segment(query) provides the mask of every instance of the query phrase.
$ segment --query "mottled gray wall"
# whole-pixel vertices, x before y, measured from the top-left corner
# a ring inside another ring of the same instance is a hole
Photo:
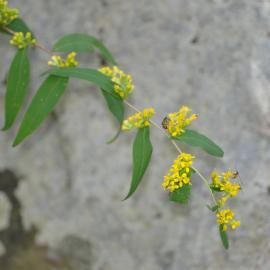
[[[270,169],[270,1],[256,0],[95,0],[18,0],[9,2],[21,9],[21,14],[32,28],[40,42],[49,47],[62,35],[74,32],[84,32],[102,38],[118,60],[122,68],[133,75],[136,86],[131,101],[139,107],[152,106],[157,109],[156,120],[160,122],[167,112],[176,110],[181,104],[188,104],[201,116],[194,126],[216,140],[225,149],[225,156],[223,160],[214,159],[199,151],[193,151],[197,156],[196,165],[207,176],[213,168],[226,169],[237,169],[241,175],[243,190],[233,206],[242,222],[241,229],[231,234],[231,249],[225,253],[220,243],[214,218],[204,205],[210,201],[209,192],[198,177],[194,178],[192,199],[186,207],[170,203],[161,187],[162,178],[176,155],[174,148],[156,131],[152,134],[154,153],[150,169],[137,193],[129,201],[121,202],[128,189],[131,171],[131,145],[134,134],[125,133],[111,146],[104,142],[114,134],[116,126],[96,88],[84,82],[72,81],[66,94],[58,106],[54,115],[32,136],[15,150],[10,147],[17,128],[0,135],[0,156],[1,182],[7,176],[13,178],[13,190],[7,194],[0,192],[0,229],[12,235],[17,233],[8,228],[8,216],[14,216],[24,222],[19,235],[32,235],[38,256],[53,261],[59,268],[51,268],[44,261],[44,269],[151,270],[244,269],[269,269],[270,235]],[[32,53],[33,64],[31,94],[35,91],[41,80],[39,74],[46,69],[47,55],[38,51]],[[4,80],[14,49],[9,47],[7,37],[0,36],[0,79]],[[6,269],[17,269],[11,261],[18,256],[23,259],[25,253],[20,250],[21,241],[13,249],[6,243],[0,244],[0,253],[6,254]],[[100,61],[98,57],[85,56],[84,65],[97,67]],[[3,105],[5,86],[0,84],[1,120],[3,124]],[[18,205],[10,203],[12,197],[18,198]],[[36,269],[42,269],[38,260]],[[30,234],[32,225],[37,229]]]

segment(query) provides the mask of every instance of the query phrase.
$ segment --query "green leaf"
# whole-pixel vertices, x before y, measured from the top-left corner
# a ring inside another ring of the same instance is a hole
[[[187,185],[189,184],[185,185],[182,185],[184,186],[180,188],[175,190],[176,191],[171,192],[169,197],[170,201],[181,203],[187,203],[189,199],[191,192],[191,185]]]
[[[209,185],[211,189],[212,190],[216,192],[223,192],[221,189],[216,187],[212,184]]]
[[[60,52],[65,52],[65,53],[73,51],[78,52],[91,52],[95,49],[94,48],[98,49],[101,54],[105,60],[114,65],[116,65],[116,62],[109,50],[105,47],[103,43],[95,37],[84,34],[76,33],[78,34],[73,34],[67,35],[63,37],[59,40],[56,43],[53,47],[53,51]]]
[[[196,131],[192,130],[186,129],[184,133],[181,135],[177,137],[173,137],[171,138],[185,143],[190,145],[194,147],[199,147],[205,151],[209,154],[218,157],[223,157],[224,153],[222,149],[220,147],[207,137],[203,135]]]
[[[30,64],[28,58],[27,52],[27,48],[25,48],[17,51],[17,52],[12,62],[8,73],[7,82],[7,90],[5,100],[5,124],[2,130],[6,130],[10,128],[14,122],[21,108],[26,95],[30,77]]]
[[[223,245],[226,250],[229,248],[229,241],[226,231],[223,230],[223,225],[220,225],[219,228],[220,237]]]
[[[18,18],[14,20],[6,27],[15,32],[22,32],[24,33],[31,32],[33,36],[33,33],[32,32],[26,24],[21,18]]]
[[[33,98],[30,104],[28,109],[25,114],[16,137],[13,145],[14,147],[24,140],[28,136],[42,123],[53,109],[57,103],[64,92],[66,88],[68,82],[68,78],[53,76],[49,76],[42,84]]]
[[[132,179],[130,187],[128,194],[125,198],[124,200],[128,199],[136,190],[141,181],[144,174],[149,164],[151,157],[153,148],[150,139],[150,128],[148,127],[145,127],[138,129],[136,137],[133,146],[133,170]]]
[[[210,211],[215,212],[218,210],[219,206],[217,205],[212,206],[208,205],[207,206],[207,207]]]
[[[124,107],[123,100],[119,97],[117,97],[101,89],[103,95],[105,99],[107,104],[110,111],[119,123],[119,129],[116,135],[110,140],[106,143],[111,143],[117,139],[121,131],[121,128],[124,117]]]
[[[100,88],[107,92],[116,97],[118,97],[118,96],[114,91],[114,84],[109,77],[94,69],[84,68],[74,68],[70,67],[72,68],[61,68],[63,69],[58,68],[49,70],[47,73],[58,76],[69,77],[71,77],[89,81],[95,84]]]

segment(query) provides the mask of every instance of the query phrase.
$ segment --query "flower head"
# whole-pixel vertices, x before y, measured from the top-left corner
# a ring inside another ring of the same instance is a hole
[[[193,121],[197,119],[198,116],[195,114],[191,114],[191,110],[190,108],[186,106],[182,106],[179,110],[178,112],[170,113],[167,116],[167,129],[169,133],[172,137],[175,137],[180,135],[185,132],[185,128],[190,125]]]
[[[240,226],[240,221],[235,219],[234,216],[235,215],[233,211],[230,209],[225,209],[218,211],[216,215],[217,219],[217,223],[220,225],[222,225],[224,231],[226,231],[228,227],[228,225],[232,227],[230,228],[233,229],[233,230]]]
[[[212,181],[211,185],[210,183],[210,188],[215,191],[219,192],[221,195],[218,201],[217,202],[217,206],[218,206],[216,214],[218,224],[221,225],[223,230],[226,231],[229,225],[231,228],[233,230],[240,226],[240,221],[235,219],[234,217],[234,213],[230,208],[224,209],[225,204],[228,200],[229,199],[234,197],[238,195],[238,193],[241,188],[240,184],[235,182],[230,181],[238,176],[238,172],[227,171],[221,174],[220,175],[217,171],[213,171],[211,175]]]
[[[9,8],[8,5],[8,1],[4,0],[0,0],[0,26],[5,26],[9,24],[19,16],[19,12],[18,9]]]
[[[126,74],[116,66],[111,67],[102,67],[102,68],[98,70],[105,75],[111,78],[112,82],[114,82],[114,91],[123,99],[127,98],[128,95],[133,91],[134,87],[133,82],[132,84],[132,79],[131,75],[127,74]]]
[[[220,175],[219,175],[217,171],[213,171],[211,175],[212,181],[211,187],[221,192],[224,192],[225,195],[229,197],[233,197],[237,196],[239,191],[241,188],[240,184],[235,182],[231,182],[231,180],[236,178],[237,176],[234,172],[230,171],[225,172]]]
[[[15,32],[11,40],[10,39],[10,44],[17,46],[20,49],[27,47],[29,45],[34,46],[36,43],[36,39],[33,38],[31,33],[29,32],[25,33],[21,32]]]
[[[122,130],[129,130],[133,128],[142,128],[150,125],[150,118],[154,115],[155,111],[153,108],[145,108],[144,110],[135,114],[131,116],[126,120],[125,119],[122,125]]]
[[[181,153],[174,161],[171,167],[168,172],[164,177],[164,179],[162,185],[164,189],[168,189],[171,193],[175,190],[183,187],[183,185],[191,185],[190,179],[192,170],[191,168],[193,161],[195,157],[190,154],[186,153]]]
[[[76,53],[74,52],[72,52],[67,55],[66,59],[63,59],[61,56],[57,55],[52,56],[51,60],[48,63],[49,66],[54,66],[62,68],[69,67],[75,67],[79,65],[79,62],[75,60]]]

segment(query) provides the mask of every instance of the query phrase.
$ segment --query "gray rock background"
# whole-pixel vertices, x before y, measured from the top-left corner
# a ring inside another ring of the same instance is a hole
[[[124,133],[112,146],[104,143],[116,132],[116,126],[96,88],[84,82],[74,80],[52,116],[38,131],[15,150],[11,146],[17,127],[0,135],[0,203],[0,239],[1,269],[25,269],[128,270],[245,269],[269,269],[270,235],[270,166],[270,2],[266,0],[138,0],[134,1],[120,0],[27,0],[9,2],[20,8],[22,16],[36,34],[39,41],[49,47],[62,35],[75,32],[84,32],[101,38],[113,53],[123,69],[132,74],[136,87],[131,101],[139,107],[153,106],[158,111],[154,119],[160,123],[167,112],[174,111],[183,103],[190,106],[201,116],[194,126],[220,144],[226,152],[223,160],[214,159],[199,151],[189,150],[197,155],[196,166],[207,176],[214,167],[221,170],[236,169],[240,172],[243,190],[233,206],[243,225],[239,230],[230,234],[231,248],[226,253],[221,246],[214,217],[204,206],[210,202],[209,192],[198,177],[194,178],[192,199],[188,205],[182,206],[171,204],[161,186],[162,178],[177,154],[174,149],[156,129],[152,131],[154,153],[150,169],[135,196],[124,202],[120,201],[128,190],[131,172],[131,148],[133,133]],[[41,81],[39,74],[46,69],[47,55],[40,51],[32,52],[32,74],[31,93],[34,93]],[[8,44],[8,38],[0,35],[0,78],[3,82],[14,51]],[[100,61],[99,56],[83,56],[83,65],[97,67]],[[1,123],[3,123],[3,108],[5,88],[4,82],[0,85]]]

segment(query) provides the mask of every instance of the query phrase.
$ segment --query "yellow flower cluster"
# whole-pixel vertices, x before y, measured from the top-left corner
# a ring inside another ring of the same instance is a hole
[[[102,68],[98,70],[105,75],[111,78],[112,82],[114,82],[114,91],[123,99],[127,98],[128,95],[133,91],[134,87],[133,82],[132,84],[132,79],[131,75],[127,74],[126,74],[116,66],[111,67],[102,67]]]
[[[61,56],[57,55],[52,56],[51,60],[48,63],[49,66],[54,66],[62,68],[71,67],[75,67],[79,65],[79,62],[75,60],[76,53],[74,52],[72,52],[67,55],[66,59],[63,59]]]
[[[219,200],[218,201],[218,209],[216,215],[218,224],[222,225],[223,230],[226,231],[229,225],[233,230],[240,226],[240,221],[235,219],[234,216],[234,212],[230,209],[229,208],[225,209],[221,209],[226,203],[229,198],[232,198],[237,196],[239,191],[241,188],[240,184],[235,182],[231,182],[231,180],[236,178],[239,174],[236,172],[228,171],[221,174],[220,175],[217,171],[213,171],[211,175],[212,181],[212,182],[210,186],[213,190],[220,192],[222,194]]]
[[[162,185],[164,189],[168,189],[171,192],[175,191],[175,190],[183,187],[183,185],[191,185],[190,179],[191,175],[191,168],[193,161],[195,157],[190,154],[186,153],[181,153],[174,161],[174,162],[168,172],[164,177],[164,179]]]
[[[123,122],[122,126],[122,130],[129,130],[135,127],[136,128],[142,128],[150,125],[150,118],[154,115],[155,111],[153,108],[146,108],[146,109],[131,116],[126,120]]]
[[[9,24],[15,19],[19,16],[19,12],[18,9],[9,8],[8,5],[8,1],[4,0],[0,0],[0,26],[5,26]]]
[[[229,198],[236,197],[241,187],[239,183],[229,181],[232,179],[234,179],[237,177],[237,173],[230,171],[225,172],[221,175],[219,175],[217,171],[213,171],[211,175],[212,181],[211,187],[215,190],[216,190],[223,193],[222,197],[219,199],[218,203],[220,206],[224,206],[224,205]]]
[[[198,116],[195,114],[191,114],[191,110],[190,108],[186,106],[182,106],[179,110],[179,111],[174,113],[170,113],[167,115],[168,121],[167,127],[169,134],[173,137],[175,137],[180,135],[183,133],[184,133],[186,127],[190,125],[193,121],[197,119]]]
[[[234,216],[234,212],[230,209],[225,209],[218,211],[216,215],[217,217],[217,223],[221,225],[222,225],[222,227],[223,231],[227,231],[228,227],[228,225],[230,226],[232,230],[234,230],[238,227],[240,226],[240,221],[235,219]]]
[[[27,47],[29,45],[30,45],[34,46],[36,43],[36,39],[33,38],[31,33],[29,32],[25,33],[25,34],[22,32],[15,32],[13,36],[11,40],[10,39],[10,44],[17,46],[20,49]]]

